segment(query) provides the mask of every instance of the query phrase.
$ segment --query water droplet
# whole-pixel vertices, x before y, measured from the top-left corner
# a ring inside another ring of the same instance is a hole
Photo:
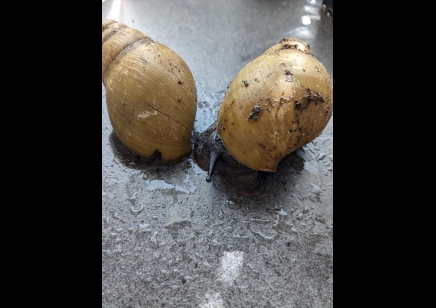
[[[141,207],[138,209],[134,209],[132,205],[131,210],[131,211],[136,214],[141,212],[144,208],[144,207],[142,204]]]
[[[257,231],[253,230],[250,226],[250,230],[254,233],[258,235],[267,240],[273,240],[276,236],[277,238],[278,233],[276,231],[274,236],[269,236],[265,234],[260,231]]]
[[[288,215],[283,209],[279,209],[281,210],[277,213],[282,216],[287,216]]]
[[[233,238],[240,238],[245,239],[250,237],[244,234],[235,234],[234,233]]]
[[[273,226],[278,226],[279,221],[280,219],[280,215],[277,215],[277,219],[275,220],[274,221]]]
[[[271,221],[270,220],[266,219],[253,218],[249,220],[254,221],[266,223]]]
[[[156,241],[156,239],[155,239],[157,234],[159,233],[156,231],[155,231],[150,239],[152,241]]]
[[[221,208],[219,211],[219,213],[218,218],[222,220],[224,218],[224,214]]]
[[[136,192],[129,198],[131,199],[135,199],[138,192]]]
[[[320,195],[321,193],[321,188],[317,185],[312,183],[309,185],[311,185],[313,189],[312,188],[312,192],[316,195]]]
[[[322,160],[326,155],[325,153],[319,153],[319,154],[316,159],[318,160]]]
[[[116,245],[116,247],[112,252],[112,253],[121,252],[122,250],[121,251],[121,246],[120,245]]]
[[[146,180],[146,190],[152,191],[157,190],[163,190],[174,189],[181,192],[187,193],[191,193],[195,191],[196,187],[192,186],[189,190],[185,188],[175,185],[167,183],[163,180]]]
[[[148,227],[151,225],[145,223],[143,224],[139,224],[138,231],[138,233],[146,232],[150,232],[151,231]]]
[[[254,268],[254,266],[248,263],[247,262],[247,266],[251,269],[254,271],[252,272],[259,273],[259,271]]]

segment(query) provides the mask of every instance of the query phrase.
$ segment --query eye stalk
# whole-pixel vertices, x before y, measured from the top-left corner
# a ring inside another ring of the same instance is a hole
[[[210,154],[210,159],[208,173],[206,180],[207,182],[211,182],[211,178],[215,165],[217,161],[221,156],[221,155],[225,150],[224,146],[220,137],[216,132],[213,141],[212,148]]]
[[[212,174],[218,174],[220,178],[230,191],[238,195],[249,197],[250,196],[258,195],[261,188],[260,171],[250,169],[237,161],[229,154],[224,145],[221,138],[217,132],[215,123],[203,132],[195,139],[193,152],[194,160],[202,170],[208,171],[206,179],[207,182],[211,182]]]

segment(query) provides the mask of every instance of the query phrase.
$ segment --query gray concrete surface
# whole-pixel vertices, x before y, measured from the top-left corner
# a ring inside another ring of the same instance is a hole
[[[229,192],[216,175],[210,184],[205,181],[206,173],[196,165],[191,156],[181,163],[171,166],[160,165],[139,169],[128,168],[114,152],[109,141],[112,130],[106,109],[105,90],[102,84],[102,307],[333,307],[333,118],[320,136],[282,161],[276,173],[268,175],[261,195],[248,198],[237,196]],[[299,0],[278,1],[256,0],[169,0],[165,1],[137,0],[107,0],[102,2],[102,19],[111,18],[142,31],[153,39],[168,46],[180,55],[190,67],[196,81],[198,94],[198,107],[193,137],[216,119],[218,108],[227,86],[243,66],[285,37],[297,36],[309,43],[313,52],[333,77],[333,22],[321,11],[321,1]]]

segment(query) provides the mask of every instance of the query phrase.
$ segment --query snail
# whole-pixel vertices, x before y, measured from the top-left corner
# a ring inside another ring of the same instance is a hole
[[[203,170],[208,171],[206,181],[210,182],[212,174],[219,174],[230,190],[238,195],[249,196],[260,194],[260,172],[276,172],[279,164],[282,159],[316,138],[325,128],[332,115],[333,107],[333,85],[331,77],[322,63],[318,61],[311,51],[309,45],[297,38],[285,38],[249,63],[237,74],[228,87],[219,109],[217,122],[200,134],[194,142],[194,160]]]
[[[175,52],[166,46],[155,41],[138,30],[129,27],[112,19],[102,20],[102,81],[106,90],[106,101],[109,118],[116,136],[126,148],[150,162],[173,163],[179,162],[188,156],[192,150],[191,136],[197,109],[197,93],[193,75],[184,60]]]

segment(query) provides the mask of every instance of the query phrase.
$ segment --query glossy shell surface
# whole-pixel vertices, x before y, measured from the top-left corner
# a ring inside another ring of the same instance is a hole
[[[324,129],[332,115],[333,109],[333,86],[331,78],[324,66],[315,57],[312,53],[309,45],[297,38],[288,38],[271,47],[260,56],[249,63],[242,69],[232,81],[227,90],[219,111],[217,128],[226,149],[237,161],[252,169],[271,172],[275,172],[280,161],[287,155],[316,138]]]
[[[192,73],[182,58],[171,49],[153,40],[139,31],[112,20],[102,20],[102,80],[106,90],[106,100],[109,117],[116,135],[125,146],[134,153],[146,158],[156,159],[161,162],[168,163],[177,162],[188,156],[192,149],[191,136],[197,108],[197,96],[196,87]]]

